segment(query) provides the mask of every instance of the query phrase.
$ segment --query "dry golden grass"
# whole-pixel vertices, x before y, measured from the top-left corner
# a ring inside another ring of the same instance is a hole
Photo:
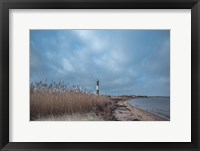
[[[56,116],[50,115],[46,117],[42,116],[44,117],[39,117],[34,120],[35,121],[103,121],[103,118],[98,116],[93,112],[88,112],[90,113],[78,113],[70,114],[58,115]]]
[[[44,84],[46,83],[38,82],[40,83],[31,84],[30,99],[30,116],[31,120],[37,119],[39,117],[43,117],[54,116],[78,113],[87,113],[91,111],[97,106],[103,107],[104,106],[110,102],[109,98],[104,96],[98,96],[94,94],[89,93],[85,90],[79,87],[68,87],[62,83]]]

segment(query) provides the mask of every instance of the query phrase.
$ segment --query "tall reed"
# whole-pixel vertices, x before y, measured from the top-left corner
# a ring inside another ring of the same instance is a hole
[[[40,81],[40,82],[31,83],[30,90],[30,116],[31,120],[35,119],[39,117],[55,116],[60,115],[78,113],[86,113],[92,111],[94,108],[98,106],[103,107],[110,102],[109,98],[105,96],[100,96],[93,94],[89,91],[82,87],[78,86],[74,86],[66,85],[62,82],[57,83],[53,82],[49,84],[45,82]]]

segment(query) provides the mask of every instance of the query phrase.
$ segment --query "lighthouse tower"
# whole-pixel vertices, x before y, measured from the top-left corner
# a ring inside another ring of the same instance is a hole
[[[99,95],[99,80],[97,78],[96,87],[96,94]]]

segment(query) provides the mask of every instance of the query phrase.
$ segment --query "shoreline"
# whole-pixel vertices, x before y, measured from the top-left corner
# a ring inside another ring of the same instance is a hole
[[[169,119],[163,117],[153,113],[147,111],[140,108],[136,107],[132,105],[128,102],[130,100],[127,100],[128,105],[132,107],[130,108],[134,108],[132,109],[136,111],[134,112],[139,115],[139,114],[143,114],[143,117],[142,118],[144,122],[146,118],[146,121],[150,121],[148,120],[153,121],[169,121]]]
[[[153,114],[151,115],[157,116],[166,120],[166,121],[170,121],[170,118],[168,118],[164,116],[159,115],[155,113],[142,109],[138,107],[134,106],[129,103],[133,108],[138,108],[136,109],[140,110],[144,112],[147,112],[149,114]]]
[[[154,114],[136,107],[132,105],[128,102],[130,99],[131,98],[121,97],[111,97],[112,103],[101,109],[97,109],[96,111],[97,115],[102,117],[105,121],[169,121],[169,120]]]

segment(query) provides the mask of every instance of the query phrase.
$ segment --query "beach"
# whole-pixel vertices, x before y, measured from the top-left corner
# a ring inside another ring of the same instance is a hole
[[[143,110],[131,105],[128,101],[130,100],[130,98],[122,97],[111,97],[112,102],[108,105],[105,107],[100,109],[100,108],[95,111],[98,116],[102,116],[103,119],[107,121],[107,120],[124,121],[165,121],[167,120],[163,118],[149,112]]]

